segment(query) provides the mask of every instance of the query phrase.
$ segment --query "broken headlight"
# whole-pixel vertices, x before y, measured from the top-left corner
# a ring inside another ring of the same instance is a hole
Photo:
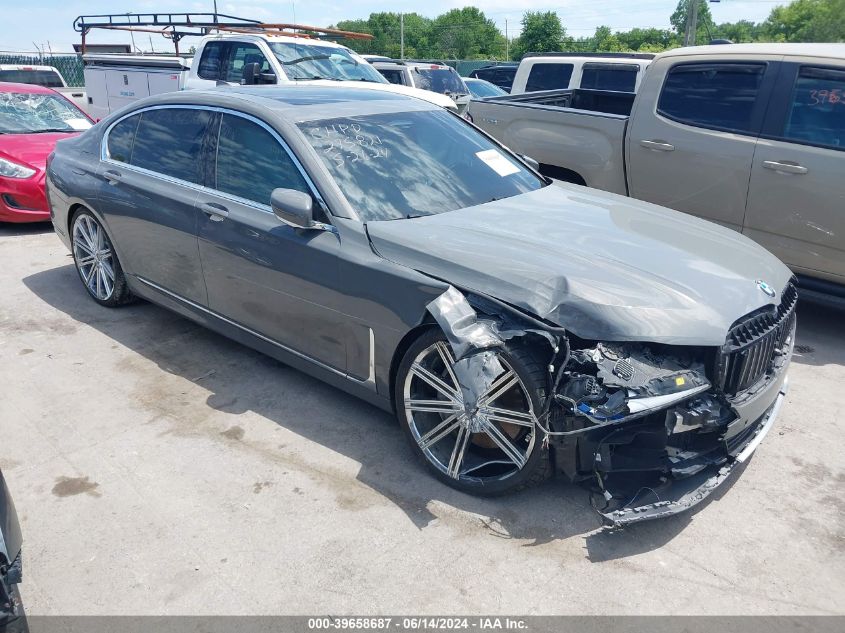
[[[681,354],[661,354],[642,344],[609,344],[599,343],[594,348],[573,350],[561,386],[555,395],[556,399],[570,415],[582,416],[597,424],[604,424],[639,418],[706,391],[711,386],[705,375],[704,365]]]

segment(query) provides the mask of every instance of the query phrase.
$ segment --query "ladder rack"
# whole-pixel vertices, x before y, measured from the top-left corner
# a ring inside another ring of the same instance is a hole
[[[373,35],[342,30],[289,23],[265,23],[255,20],[217,13],[183,13],[133,13],[88,15],[78,16],[73,23],[73,29],[81,35],[81,53],[85,54],[86,38],[91,29],[155,33],[173,41],[178,56],[179,42],[183,37],[190,36],[200,37],[215,31],[252,34],[279,35],[308,38],[331,37],[354,39],[373,39]]]

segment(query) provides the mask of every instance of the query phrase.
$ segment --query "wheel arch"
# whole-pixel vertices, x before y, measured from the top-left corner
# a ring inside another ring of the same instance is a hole
[[[402,338],[394,350],[390,365],[389,376],[389,389],[391,408],[395,415],[396,411],[394,396],[395,392],[397,374],[401,363],[411,345],[416,340],[426,332],[434,328],[440,328],[428,311],[423,318],[421,323],[409,330]]]

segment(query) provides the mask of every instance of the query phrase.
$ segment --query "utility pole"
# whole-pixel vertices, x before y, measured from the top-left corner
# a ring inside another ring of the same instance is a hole
[[[697,17],[699,5],[699,0],[688,0],[688,10],[684,46],[696,46]]]
[[[404,60],[404,13],[400,13],[400,60]]]
[[[506,61],[510,61],[509,50],[508,24],[508,21],[509,20],[505,19],[505,25],[506,47]]]

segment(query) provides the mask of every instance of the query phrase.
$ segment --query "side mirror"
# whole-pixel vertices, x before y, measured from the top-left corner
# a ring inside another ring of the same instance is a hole
[[[254,85],[260,77],[260,63],[251,63],[243,65],[241,85]]]
[[[271,206],[275,216],[285,223],[299,228],[309,228],[314,225],[313,214],[313,198],[308,194],[297,190],[282,188],[277,188],[272,191],[271,198]]]
[[[526,155],[520,155],[524,162],[528,164],[533,170],[539,172],[540,170],[540,166],[539,162],[532,158]]]
[[[267,84],[277,84],[277,79],[275,73],[271,72],[267,72],[265,73],[261,73],[257,76],[256,83]]]

